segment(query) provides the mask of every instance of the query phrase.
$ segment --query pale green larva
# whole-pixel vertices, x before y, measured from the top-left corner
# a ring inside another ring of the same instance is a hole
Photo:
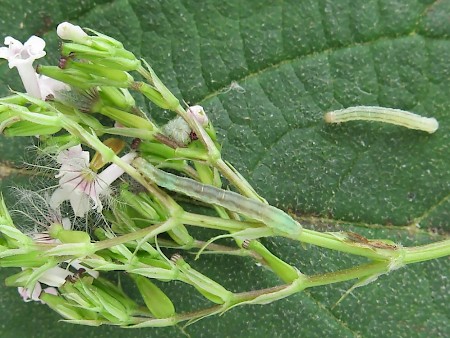
[[[332,111],[325,114],[324,118],[327,123],[338,123],[357,120],[363,120],[384,122],[402,126],[407,128],[425,131],[429,133],[433,133],[438,129],[439,125],[438,121],[434,118],[428,118],[409,112],[398,109],[372,106],[356,106],[338,110]]]
[[[279,232],[291,235],[296,235],[300,233],[302,226],[286,213],[281,210],[269,205],[256,200],[251,199],[234,192],[221,189],[208,185],[200,183],[191,179],[177,176],[158,169],[143,159],[139,158],[133,161],[133,165],[143,174],[158,185],[172,191],[178,192],[203,202],[221,206],[231,211],[239,213],[263,223],[269,227]]]

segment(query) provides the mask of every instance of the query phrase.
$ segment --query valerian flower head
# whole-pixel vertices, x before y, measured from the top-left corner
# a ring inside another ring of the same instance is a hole
[[[61,165],[59,172],[56,176],[59,180],[59,186],[54,192],[50,200],[50,207],[57,208],[64,200],[69,200],[76,217],[83,217],[91,209],[95,209],[100,213],[103,208],[101,198],[107,196],[110,192],[110,185],[120,177],[125,172],[119,166],[112,164],[99,173],[91,169],[89,163],[89,152],[82,150],[81,145],[77,145],[66,150],[60,153],[57,158],[57,162]],[[136,155],[135,153],[130,153],[122,157],[125,162],[130,163]]]
[[[29,95],[37,98],[41,98],[41,94],[35,70],[33,69],[33,61],[46,55],[45,49],[45,42],[42,38],[35,36],[31,36],[24,44],[8,35],[4,40],[4,44],[9,47],[0,47],[0,57],[8,60],[9,69],[16,67],[26,90]]]

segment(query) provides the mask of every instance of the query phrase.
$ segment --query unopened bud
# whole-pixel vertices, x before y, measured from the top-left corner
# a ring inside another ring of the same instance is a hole
[[[49,233],[51,237],[59,240],[63,243],[90,243],[91,240],[89,234],[83,231],[68,230],[64,229],[62,225],[56,223],[51,225],[49,229]]]
[[[69,22],[61,22],[56,29],[56,32],[61,39],[66,40],[71,40],[78,43],[83,43],[87,40],[88,36],[85,32],[80,26],[76,26],[72,24]]]
[[[203,107],[199,105],[195,105],[188,108],[187,112],[191,114],[197,121],[200,125],[204,127],[208,125],[209,120],[205,112],[204,111]]]
[[[130,275],[134,280],[138,288],[147,307],[154,317],[159,318],[165,318],[173,316],[175,313],[175,309],[173,303],[165,293],[147,278],[138,275],[130,274]]]
[[[79,43],[83,44],[87,40],[88,36],[83,30],[80,26],[77,26],[72,24],[68,22],[61,22],[57,27],[57,34],[61,39],[66,40],[70,40]]]

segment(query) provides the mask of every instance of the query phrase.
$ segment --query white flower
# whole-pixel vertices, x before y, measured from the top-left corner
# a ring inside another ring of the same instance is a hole
[[[41,285],[38,281],[32,290],[28,289],[29,288],[18,287],[18,291],[24,302],[37,301],[44,303],[40,298],[42,291],[50,294],[57,295],[58,293],[56,289],[52,287],[48,287],[43,290]]]
[[[77,43],[83,44],[88,36],[82,29],[80,26],[77,26],[72,24],[68,22],[63,22],[58,25],[57,30],[57,34],[61,39],[66,40],[70,40]]]
[[[18,209],[14,211],[32,222],[33,231],[27,234],[37,243],[54,244],[62,244],[59,240],[51,237],[49,233],[50,227],[54,224],[61,224],[64,230],[72,230],[72,225],[70,219],[62,216],[58,207],[54,209],[49,205],[48,196],[43,196],[35,192],[16,188],[14,193],[20,197],[17,205],[25,210]],[[58,295],[57,288],[61,286],[66,282],[68,278],[72,278],[81,273],[85,272],[95,278],[98,278],[99,272],[86,267],[77,259],[71,259],[63,262],[49,268],[41,273],[34,286],[29,288],[18,287],[18,291],[25,302],[34,301],[40,301],[40,295],[44,292]],[[41,283],[50,287],[42,289]],[[39,269],[32,269],[35,271]]]
[[[98,174],[89,167],[89,152],[82,150],[81,145],[77,145],[62,152],[58,155],[57,160],[61,165],[57,178],[60,178],[59,183],[59,188],[55,190],[50,200],[50,206],[55,209],[65,200],[69,200],[76,216],[83,217],[91,208],[101,212],[103,207],[100,197],[108,194],[110,185],[121,176],[124,172],[119,166],[112,164]],[[130,153],[122,157],[122,160],[129,163],[136,157],[136,153]]]
[[[26,91],[29,95],[37,98],[41,98],[41,94],[35,70],[33,67],[33,61],[46,55],[45,49],[45,41],[37,36],[32,36],[23,44],[19,41],[9,36],[4,39],[4,44],[9,47],[0,47],[0,58],[8,59],[9,68],[13,68],[16,67],[21,78]]]
[[[72,278],[76,275],[69,270],[69,266],[73,267],[79,271],[85,272],[95,278],[98,278],[99,272],[85,267],[81,265],[79,260],[75,260],[68,262],[67,260],[68,268],[63,268],[59,266],[56,266],[47,270],[41,275],[36,283],[33,288],[18,287],[18,291],[21,296],[25,302],[36,301],[41,301],[39,302],[44,303],[40,298],[41,292],[49,293],[54,295],[58,295],[58,290],[56,289],[60,287],[70,278]],[[41,283],[50,286],[43,289]]]
[[[199,122],[199,124],[203,126],[203,127],[207,126],[209,120],[205,112],[204,111],[203,107],[199,105],[197,105],[189,107],[187,111]]]

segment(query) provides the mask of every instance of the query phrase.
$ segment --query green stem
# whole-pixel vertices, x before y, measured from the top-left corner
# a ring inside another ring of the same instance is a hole
[[[307,243],[333,250],[340,251],[373,259],[380,260],[386,260],[398,256],[398,252],[395,248],[391,249],[382,249],[368,246],[364,246],[360,243],[346,242],[328,233],[323,233],[307,229],[303,229],[301,233],[294,239],[304,243]]]
[[[136,241],[146,237],[154,237],[159,234],[167,231],[179,224],[177,220],[173,218],[171,218],[164,222],[164,223],[152,226],[138,230],[134,232],[123,235],[113,238],[101,241],[94,244],[96,251],[109,248],[120,244],[124,244],[131,241]]]
[[[267,302],[272,302],[289,296],[311,287],[330,284],[382,273],[387,271],[387,262],[375,262],[353,268],[331,273],[321,274],[308,277],[302,276],[301,279],[292,283],[273,287],[233,294],[233,304],[226,304],[215,306],[197,311],[177,315],[167,320],[167,326],[172,325],[176,323],[204,318],[211,315],[224,312],[235,306],[251,302],[262,297],[266,297]],[[140,322],[146,322],[149,327],[154,320],[141,319]]]
[[[208,228],[221,230],[226,231],[235,231],[242,230],[246,229],[250,227],[260,227],[260,223],[252,222],[247,222],[230,219],[226,219],[210,216],[185,212],[180,215],[176,218],[182,223],[183,223],[195,226]]]
[[[339,271],[322,274],[315,275],[307,277],[304,283],[304,287],[308,288],[325,285],[356,279],[362,278],[368,276],[376,275],[385,273],[389,271],[388,267],[388,263],[384,261],[377,261],[379,262],[374,262]]]
[[[411,247],[404,248],[405,255],[402,261],[406,264],[410,264],[438,258],[443,257],[450,255],[450,239],[445,240],[421,246]]]
[[[153,131],[145,130],[134,128],[105,128],[101,131],[107,134],[124,136],[127,137],[139,138],[145,140],[152,140],[154,139],[157,132]]]

